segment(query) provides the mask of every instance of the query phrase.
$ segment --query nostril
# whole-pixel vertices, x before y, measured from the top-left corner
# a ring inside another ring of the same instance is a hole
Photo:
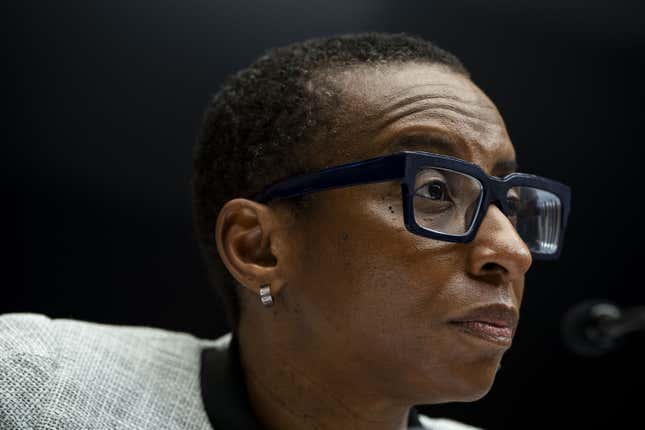
[[[499,264],[492,262],[487,262],[489,263],[485,263],[482,267],[482,270],[488,271],[492,271],[502,269],[502,268]]]

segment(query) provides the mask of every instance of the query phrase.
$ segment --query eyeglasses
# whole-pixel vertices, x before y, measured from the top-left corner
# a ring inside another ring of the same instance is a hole
[[[547,178],[525,173],[512,173],[502,178],[488,175],[480,166],[455,157],[419,151],[403,151],[389,155],[331,167],[309,174],[295,176],[273,184],[251,197],[255,201],[263,203],[276,199],[286,199],[335,188],[400,179],[404,223],[408,231],[421,236],[445,241],[465,243],[473,240],[490,203],[495,203],[511,222],[536,259],[553,260],[558,258],[562,250],[564,234],[570,209],[571,191],[567,185]]]

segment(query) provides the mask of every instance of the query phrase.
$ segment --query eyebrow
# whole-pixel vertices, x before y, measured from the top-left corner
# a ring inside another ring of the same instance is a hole
[[[438,134],[419,134],[405,135],[393,141],[389,146],[392,150],[418,150],[452,156],[463,159],[464,158],[459,148],[463,143],[447,135],[436,133]],[[516,160],[512,159],[498,160],[493,167],[492,174],[501,177],[507,174],[518,171],[519,166]]]

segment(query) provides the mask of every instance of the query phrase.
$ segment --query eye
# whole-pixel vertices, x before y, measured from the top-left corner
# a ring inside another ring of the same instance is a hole
[[[519,211],[521,210],[521,201],[518,195],[514,193],[509,193],[507,196],[508,213],[507,216],[514,226],[517,226],[518,218]]]
[[[425,183],[417,189],[417,194],[428,199],[438,201],[444,200],[448,200],[448,195],[447,188],[446,184],[442,181],[437,179],[433,179]]]
[[[507,201],[509,208],[509,212],[512,214],[517,214],[518,211],[520,207],[520,200],[518,196],[510,195],[507,197]]]

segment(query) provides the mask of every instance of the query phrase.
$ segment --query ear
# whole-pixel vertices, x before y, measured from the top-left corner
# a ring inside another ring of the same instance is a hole
[[[276,212],[268,206],[244,198],[237,198],[228,201],[219,212],[215,231],[217,247],[220,257],[233,277],[242,285],[259,295],[260,287],[270,283],[272,295],[277,294],[284,284],[280,274],[276,252],[276,243],[272,243],[279,225],[279,220]]]

